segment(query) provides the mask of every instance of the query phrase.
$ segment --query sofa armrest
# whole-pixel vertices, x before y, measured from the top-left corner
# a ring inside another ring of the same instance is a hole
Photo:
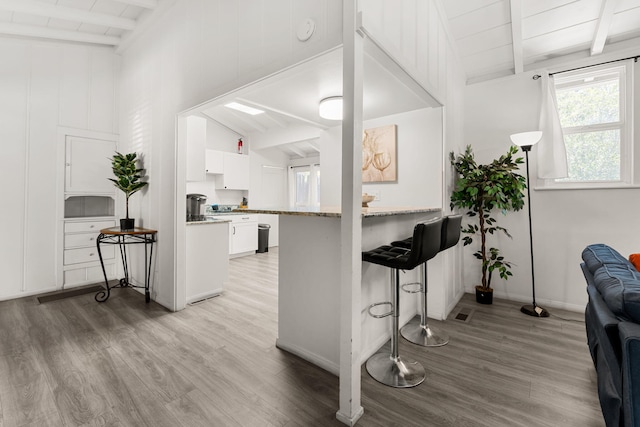
[[[622,372],[623,394],[623,404],[624,422],[626,427],[636,426],[640,425],[640,325],[632,322],[621,322],[619,325],[619,331],[622,350]]]

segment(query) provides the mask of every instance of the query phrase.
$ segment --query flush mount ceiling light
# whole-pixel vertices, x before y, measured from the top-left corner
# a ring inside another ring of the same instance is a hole
[[[252,115],[256,115],[264,113],[264,111],[262,110],[251,107],[236,102],[232,102],[224,105],[226,107]]]
[[[319,117],[330,120],[342,120],[343,116],[343,101],[342,96],[335,96],[322,99],[319,104]]]

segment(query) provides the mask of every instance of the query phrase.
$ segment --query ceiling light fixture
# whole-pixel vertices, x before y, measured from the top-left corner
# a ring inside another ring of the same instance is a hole
[[[342,96],[334,96],[322,99],[319,104],[319,117],[329,120],[342,120],[343,116],[343,101]]]
[[[252,115],[256,115],[264,113],[264,111],[262,110],[251,107],[236,102],[232,102],[224,105],[226,107]]]

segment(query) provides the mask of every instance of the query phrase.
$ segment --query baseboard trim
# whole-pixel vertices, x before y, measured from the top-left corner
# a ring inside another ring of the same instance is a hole
[[[276,341],[276,347],[282,350],[286,351],[295,355],[309,362],[314,364],[327,371],[339,377],[339,365],[332,362],[324,358],[295,346],[282,341],[281,339],[277,338]]]

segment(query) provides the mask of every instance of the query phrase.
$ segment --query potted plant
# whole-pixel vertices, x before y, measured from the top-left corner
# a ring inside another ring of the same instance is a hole
[[[129,200],[130,196],[145,187],[149,183],[141,180],[143,169],[138,169],[136,165],[137,157],[136,153],[123,154],[116,152],[112,159],[112,170],[117,179],[107,178],[119,189],[125,194],[126,218],[120,220],[120,226],[122,231],[133,230],[135,225],[135,219],[129,219]]]
[[[451,198],[450,208],[470,209],[466,214],[474,220],[460,230],[466,235],[463,240],[465,246],[471,244],[475,235],[480,237],[480,249],[473,254],[481,263],[481,284],[476,287],[476,299],[479,303],[492,304],[493,290],[491,286],[492,275],[496,270],[502,279],[507,280],[512,274],[511,270],[512,264],[504,259],[497,247],[488,247],[487,236],[502,233],[511,238],[506,228],[497,225],[492,213],[496,211],[519,211],[524,205],[524,190],[526,186],[526,179],[515,172],[523,162],[523,158],[513,158],[519,148],[511,146],[506,154],[486,165],[476,163],[471,146],[467,146],[464,153],[455,157],[453,152],[450,153],[450,161],[458,175]]]

